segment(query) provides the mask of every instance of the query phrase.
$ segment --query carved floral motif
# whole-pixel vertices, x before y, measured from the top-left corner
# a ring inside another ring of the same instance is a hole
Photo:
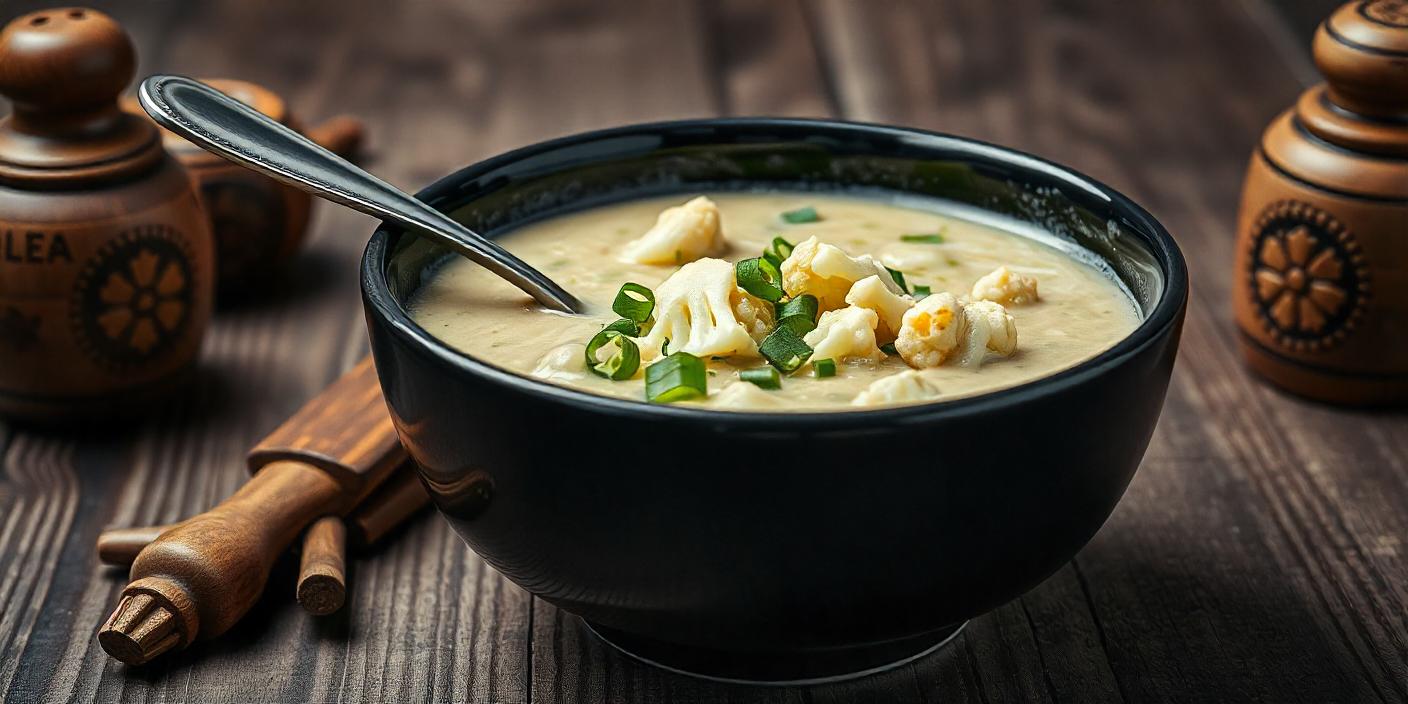
[[[152,359],[178,340],[191,314],[193,286],[190,260],[178,233],[162,225],[131,229],[105,245],[85,266],[75,291],[74,325],[90,357],[108,368],[118,368]]]
[[[1368,273],[1354,238],[1333,216],[1305,203],[1282,201],[1269,207],[1257,222],[1251,242],[1251,287],[1253,299],[1264,327],[1281,345],[1297,351],[1313,351],[1332,346],[1343,340],[1354,327],[1368,292]]]

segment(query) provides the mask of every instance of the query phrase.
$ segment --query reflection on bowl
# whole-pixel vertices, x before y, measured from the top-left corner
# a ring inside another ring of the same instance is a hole
[[[993,145],[913,130],[827,121],[726,119],[634,126],[564,138],[501,155],[446,177],[418,195],[490,237],[536,219],[641,196],[735,189],[875,190],[938,197],[1027,221],[1086,248],[1108,263],[1136,299],[1145,319],[1130,336],[1094,358],[1049,377],[981,396],[925,405],[833,413],[753,414],[645,404],[597,396],[514,375],[457,352],[414,324],[403,307],[446,252],[386,226],[376,232],[363,259],[362,282],[373,352],[392,415],[441,512],[473,549],[521,587],[587,620],[600,635],[638,657],[670,667],[728,679],[806,681],[869,671],[932,649],[969,619],[1022,594],[1071,559],[1107,519],[1137,468],[1157,419],[1175,356],[1187,294],[1187,270],[1172,238],[1147,212],[1107,187],[1061,167]]]

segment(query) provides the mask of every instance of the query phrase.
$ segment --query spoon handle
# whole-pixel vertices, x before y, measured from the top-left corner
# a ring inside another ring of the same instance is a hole
[[[141,105],[159,124],[212,153],[300,189],[367,214],[410,228],[478,263],[527,293],[548,308],[569,313],[581,312],[582,303],[540,272],[494,243],[443,214],[242,103],[199,82],[181,76],[155,75],[143,80],[138,94]]]

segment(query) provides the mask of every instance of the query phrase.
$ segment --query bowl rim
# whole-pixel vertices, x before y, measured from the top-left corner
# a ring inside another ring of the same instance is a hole
[[[959,153],[978,161],[994,161],[1014,170],[1036,171],[1108,201],[1111,209],[1120,213],[1153,256],[1165,281],[1153,308],[1133,331],[1109,348],[1071,367],[1015,385],[971,396],[921,403],[868,408],[786,411],[738,411],[669,404],[600,395],[514,373],[456,350],[417,324],[391,294],[384,263],[391,238],[403,234],[406,228],[384,221],[377,226],[363,253],[360,282],[365,307],[410,347],[445,365],[521,394],[591,412],[604,412],[646,420],[700,421],[719,427],[783,429],[816,429],[854,425],[857,421],[901,424],[926,423],[942,418],[997,410],[1061,392],[1087,382],[1160,342],[1178,325],[1187,302],[1189,284],[1185,258],[1171,234],[1148,211],[1118,191],[1075,170],[1022,151],[974,139],[916,128],[834,119],[754,117],[731,117],[645,122],[577,133],[526,145],[468,165],[437,180],[416,193],[417,198],[433,205],[458,193],[462,184],[511,164],[573,146],[625,136],[719,127],[812,130],[859,135],[885,135],[917,140],[913,146]]]

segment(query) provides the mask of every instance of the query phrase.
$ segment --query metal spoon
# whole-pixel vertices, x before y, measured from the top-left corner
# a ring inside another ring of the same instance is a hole
[[[139,92],[140,103],[156,122],[210,152],[299,189],[418,232],[472,260],[526,292],[547,308],[568,313],[582,312],[582,303],[545,275],[492,242],[418,200],[326,150],[305,137],[240,102],[197,81],[182,76],[155,75],[143,80]]]

